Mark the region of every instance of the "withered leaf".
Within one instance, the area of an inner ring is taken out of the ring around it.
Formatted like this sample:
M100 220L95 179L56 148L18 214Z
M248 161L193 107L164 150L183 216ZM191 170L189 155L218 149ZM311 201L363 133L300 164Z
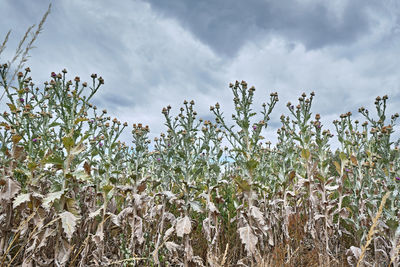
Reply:
M71 149L71 155L76 155L82 152L86 149L86 146L83 144L81 143Z
M265 221L263 215L263 214L258 207L254 206L251 206L250 209L251 216L262 226L266 225L265 224Z
M354 165L358 165L358 162L355 156L351 155L350 158L350 159Z
M176 233L178 237L183 237L185 233L186 234L190 234L191 230L191 222L189 217L187 216L184 217L177 220L176 229Z
M172 253L176 253L178 249L179 251L180 247L178 244L177 244L173 242L167 242L166 241L165 246L168 250L168 251Z
M79 218L72 213L68 211L65 211L58 216L61 218L62 226L63 229L65 234L69 241L70 240L71 240L73 234L76 230L76 225L79 219Z
M294 178L296 173L295 171L291 171L289 174L289 179L291 182Z
M26 153L24 153L24 147L20 146L14 145L12 150L12 154L13 158L17 160L21 160L25 159L26 155Z
M30 201L30 196L31 194L29 193L25 193L27 194L21 194L16 197L13 202L13 206L14 210L16 208L23 203Z
M253 234L251 227L248 225L245 226L240 228L239 227L238 231L243 244L245 245L245 248L248 253L248 254L252 255L255 253L258 240L257 236Z
M91 174L91 167L90 165L86 160L83 166L84 170L85 170L86 174L90 176Z
M5 186L3 188L0 192L0 201L5 200L5 201L9 201L17 195L21 188L20 184L16 181L15 181L10 178L5 178L7 179L0 179L0 184Z
M12 142L15 144L19 142L22 138L23 137L17 134L14 134L12 137Z

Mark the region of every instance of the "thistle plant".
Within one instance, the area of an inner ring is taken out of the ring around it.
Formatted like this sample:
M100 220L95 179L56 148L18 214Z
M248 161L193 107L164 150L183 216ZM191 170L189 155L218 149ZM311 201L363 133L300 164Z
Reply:
M35 38L24 48L28 33L19 46L14 60L0 66L0 85L4 90L6 109L0 115L0 265L46 265L185 266L342 266L346 264L399 264L399 228L400 140L393 140L398 114L386 116L387 96L375 98L376 117L363 107L359 110L365 121L354 120L351 112L344 113L333 123L340 148L333 152L330 144L333 134L322 125L321 115L312 111L315 93L301 95L297 104L287 103L288 113L280 117L281 126L277 131L278 142L272 145L265 133L273 110L278 101L277 93L270 94L269 102L263 105L258 115L253 109L255 89L243 81L230 84L235 108L232 120L226 118L219 103L209 107L215 120L199 120L194 101L186 101L175 116L170 105L162 109L166 130L151 142L149 127L141 123L133 124L131 145L121 142L121 136L129 125L111 117L106 110L91 103L105 80L93 73L90 84L77 77L69 81L67 70L51 73L49 82L36 86L28 68L22 69ZM0 49L0 55L9 37L8 33ZM18 58L22 59L17 67L12 67Z
M262 214L258 207L253 204L254 200L258 197L255 189L257 173L261 149L259 148L260 142L263 138L261 135L261 130L266 128L269 120L269 116L278 100L277 94L273 92L270 96L270 102L267 110L267 105L263 104L261 113L263 116L261 120L252 124L252 119L256 114L252 109L255 87L247 88L247 83L243 80L240 84L237 80L234 84L230 84L234 97L234 101L236 113L231 116L233 120L239 129L234 129L234 126L228 126L218 104L209 108L213 112L216 118L216 124L224 130L224 135L232 147L230 151L229 156L234 159L234 170L230 177L236 182L239 191L243 193L242 203L237 206L238 233L252 262L254 256L258 261L261 256L256 247L258 240L256 234L263 234L267 236L266 230L267 226ZM257 232L253 232L254 225Z

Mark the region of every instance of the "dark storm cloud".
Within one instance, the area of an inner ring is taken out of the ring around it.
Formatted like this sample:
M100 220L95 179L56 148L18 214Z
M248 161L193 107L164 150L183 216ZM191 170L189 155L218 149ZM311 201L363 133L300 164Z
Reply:
M233 55L249 40L253 40L266 35L277 35L293 41L303 42L307 49L317 49L325 46L339 44L346 44L354 41L361 36L368 33L371 23L366 11L369 1L346 1L343 7L337 11L325 2L313 1L272 1L250 0L245 1L237 0L228 1L220 0L189 1L185 0L166 1L148 0L156 11L179 20L181 24L191 30L198 38L218 52L227 55Z

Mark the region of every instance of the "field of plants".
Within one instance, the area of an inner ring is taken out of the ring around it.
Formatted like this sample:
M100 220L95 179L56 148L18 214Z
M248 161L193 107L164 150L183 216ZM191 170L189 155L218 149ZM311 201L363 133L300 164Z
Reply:
M51 74L47 83L38 87L30 76L30 68L20 71L5 63L0 65L0 85L7 108L0 115L0 266L399 266L399 201L400 165L399 141L392 140L397 114L386 115L387 95L375 99L376 113L360 108L365 121L354 120L350 112L341 115L334 123L337 132L332 133L322 125L320 115L312 112L314 93L301 95L295 103L287 103L287 115L281 115L281 126L277 132L278 142L273 146L263 134L278 100L278 93L271 93L268 101L259 108L252 107L255 89L243 81L230 84L235 108L232 114L225 114L218 103L209 108L214 120L202 120L196 113L194 101L184 101L182 107L176 111L169 106L163 108L160 115L165 117L166 132L149 141L149 127L139 123L131 126L107 115L107 111L90 103L105 80L93 73L89 83L69 76L66 70ZM125 144L119 140L123 131L132 131L132 144ZM341 143L335 152L328 144L334 137ZM22 47L19 54L24 58Z

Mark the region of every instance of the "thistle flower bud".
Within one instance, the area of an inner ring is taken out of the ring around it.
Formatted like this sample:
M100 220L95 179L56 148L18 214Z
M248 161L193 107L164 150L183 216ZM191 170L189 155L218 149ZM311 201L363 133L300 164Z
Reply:
M97 74L92 74L91 77L92 78L94 79L97 78Z

